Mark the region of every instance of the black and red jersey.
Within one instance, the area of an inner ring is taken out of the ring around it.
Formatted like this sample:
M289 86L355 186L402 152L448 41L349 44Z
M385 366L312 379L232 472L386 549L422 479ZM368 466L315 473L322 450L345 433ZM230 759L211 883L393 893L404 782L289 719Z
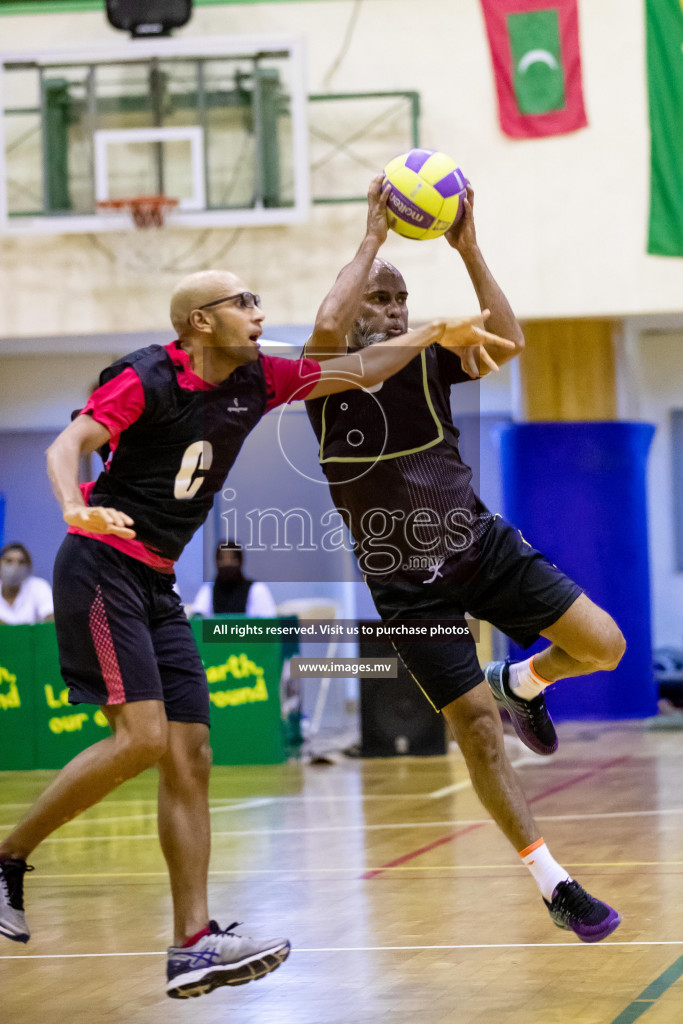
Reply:
M331 497L354 537L356 554L364 575L385 577L399 574L428 581L437 573L442 576L444 563L479 539L491 524L492 516L472 489L472 471L461 459L458 444L459 434L452 421L450 406L450 385L471 380L462 369L459 357L437 344L424 350L399 372L374 388L344 392L305 402L308 415L320 443L319 459L330 486Z
M84 488L87 504L114 507L131 516L137 536L133 542L101 534L99 538L159 569L168 569L208 515L215 495L221 488L248 434L266 412L282 403L308 394L319 380L320 368L314 360L290 360L261 356L255 362L239 366L226 380L214 387L192 373L187 355L177 343L168 346L150 345L119 360L101 372L100 385L83 409L110 431L105 469L93 484Z

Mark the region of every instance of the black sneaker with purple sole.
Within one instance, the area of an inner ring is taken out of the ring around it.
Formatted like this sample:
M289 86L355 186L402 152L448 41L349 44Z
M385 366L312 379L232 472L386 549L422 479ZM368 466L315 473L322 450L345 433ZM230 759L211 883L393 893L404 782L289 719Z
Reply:
M615 909L592 896L575 880L567 880L559 883L555 888L550 902L543 900L552 919L559 928L573 931L582 941L587 943L598 942L606 938L617 928L621 921L621 916Z
M548 756L554 753L558 746L558 738L542 692L538 697L528 700L516 696L508 685L510 661L490 662L484 670L485 677L497 703L508 712L515 732L525 745L534 752L543 756Z

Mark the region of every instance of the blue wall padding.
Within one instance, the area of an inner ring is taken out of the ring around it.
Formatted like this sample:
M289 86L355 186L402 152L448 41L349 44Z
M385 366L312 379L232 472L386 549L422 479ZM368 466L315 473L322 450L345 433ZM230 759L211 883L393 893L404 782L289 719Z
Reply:
M547 692L548 706L555 720L638 718L655 715L657 694L652 667L650 599L646 490L646 461L655 428L649 424L618 422L515 423L501 430L501 457L506 518L520 530L526 539L584 588L589 598L612 615L624 634L629 647L617 670L560 681ZM545 640L524 652L511 643L510 656L516 661L547 645Z

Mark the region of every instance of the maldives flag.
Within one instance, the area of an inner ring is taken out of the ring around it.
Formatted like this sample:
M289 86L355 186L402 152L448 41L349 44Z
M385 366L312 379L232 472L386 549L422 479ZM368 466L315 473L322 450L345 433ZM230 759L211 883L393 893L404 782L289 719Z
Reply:
M501 129L511 138L531 138L571 132L587 125L583 99L578 27L577 0L482 0L482 4L495 74Z

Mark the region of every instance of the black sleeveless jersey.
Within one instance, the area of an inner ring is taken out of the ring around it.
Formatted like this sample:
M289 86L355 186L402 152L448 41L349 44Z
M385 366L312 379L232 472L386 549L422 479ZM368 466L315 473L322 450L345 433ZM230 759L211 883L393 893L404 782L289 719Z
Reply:
M260 360L237 368L226 381L209 390L190 391L180 387L171 357L163 346L151 345L124 357L105 369L100 376L101 386L131 366L143 386L145 404L141 416L122 432L106 469L96 480L87 502L92 506L105 505L119 509L133 518L137 537L151 550L165 558L176 560L193 535L206 519L215 495L219 491L247 436L266 411L268 397L264 372Z
M406 576L428 582L447 571L445 567L482 537L494 518L473 491L471 469L461 459L458 446L459 433L453 424L450 407L450 386L468 380L456 355L435 344L423 351L402 370L371 390L348 391L305 402L308 415L320 443L319 459L330 486L331 495L355 542L354 550L363 574L372 577Z

